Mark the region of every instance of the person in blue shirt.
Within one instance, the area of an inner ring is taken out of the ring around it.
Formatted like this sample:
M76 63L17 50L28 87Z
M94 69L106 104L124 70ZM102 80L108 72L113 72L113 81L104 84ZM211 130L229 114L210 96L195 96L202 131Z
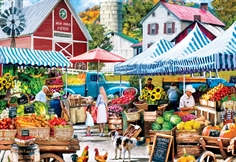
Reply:
M46 95L47 94L49 89L48 88L47 86L43 86L41 91L40 92L36 94L35 99L35 101L40 101L46 103L47 98Z
M183 93L177 88L176 83L172 82L174 83L171 83L170 88L167 92L168 97L169 101L169 104L174 111L178 111L177 107L177 103L179 99L179 96Z
M57 116L57 117L61 117L61 113L62 109L60 101L61 102L61 100L60 100L62 95L60 93L56 92L54 93L53 94L52 99L54 100L51 100L49 105L50 105L51 108L54 108L54 111Z

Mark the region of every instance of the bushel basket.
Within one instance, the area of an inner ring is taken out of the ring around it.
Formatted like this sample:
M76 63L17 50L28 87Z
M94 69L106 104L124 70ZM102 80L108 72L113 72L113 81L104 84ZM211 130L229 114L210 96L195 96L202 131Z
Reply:
M137 109L148 110L148 104L146 103L138 104L134 102L133 103L134 105Z
M132 122L135 121L140 120L140 115L141 117L140 113L144 110L142 109L141 109L136 112L132 112L128 113L126 109L124 112L125 114L128 122Z

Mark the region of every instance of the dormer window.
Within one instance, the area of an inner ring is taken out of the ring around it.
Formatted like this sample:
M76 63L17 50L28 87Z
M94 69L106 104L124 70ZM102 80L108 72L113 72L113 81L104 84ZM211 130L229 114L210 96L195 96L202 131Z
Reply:
M155 12L153 12L152 15L152 17L155 17Z
M170 12L168 10L167 15L170 16Z

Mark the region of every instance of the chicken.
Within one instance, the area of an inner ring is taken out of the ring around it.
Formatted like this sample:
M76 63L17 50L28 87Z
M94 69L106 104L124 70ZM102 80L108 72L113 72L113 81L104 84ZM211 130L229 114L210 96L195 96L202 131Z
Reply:
M88 152L89 154L88 149L90 147L86 146L83 151L80 157L79 158L77 154L75 154L71 155L71 160L74 162L88 162L89 157L88 159Z
M98 162L106 162L108 156L108 152L105 153L105 155L99 155L99 152L97 148L94 149L95 153L95 160Z

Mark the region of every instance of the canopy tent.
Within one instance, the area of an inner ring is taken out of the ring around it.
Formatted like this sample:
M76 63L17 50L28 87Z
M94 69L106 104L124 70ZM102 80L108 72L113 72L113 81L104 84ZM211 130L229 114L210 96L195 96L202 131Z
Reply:
M0 63L5 64L12 64L40 66L60 67L68 67L72 66L72 63L65 57L63 53L54 51L30 50L32 49L19 48L1 47L0 48L0 53L1 59Z
M134 57L133 57L126 61L122 63L115 65L114 73L116 74L125 75L125 74L130 75L140 75L140 63L147 59L153 59L160 56L161 55L172 48L173 46L174 45L170 42L162 38L160 38L160 39L149 47L149 48L138 55Z
M235 70L236 68L236 21L233 25L220 35L209 44L196 52L192 55L185 58L179 58L175 63L175 67L176 65L175 71L181 71L182 74L190 73L207 71L224 70Z
M175 74L177 73L172 73L173 71L173 64L176 59L180 57L185 57L192 54L193 53L205 46L211 42L211 40L207 38L204 34L200 29L197 24L195 26L183 40L168 51L164 53L159 57L154 58L156 59L151 59L144 62L141 66L141 73L145 75L162 75L171 74Z

